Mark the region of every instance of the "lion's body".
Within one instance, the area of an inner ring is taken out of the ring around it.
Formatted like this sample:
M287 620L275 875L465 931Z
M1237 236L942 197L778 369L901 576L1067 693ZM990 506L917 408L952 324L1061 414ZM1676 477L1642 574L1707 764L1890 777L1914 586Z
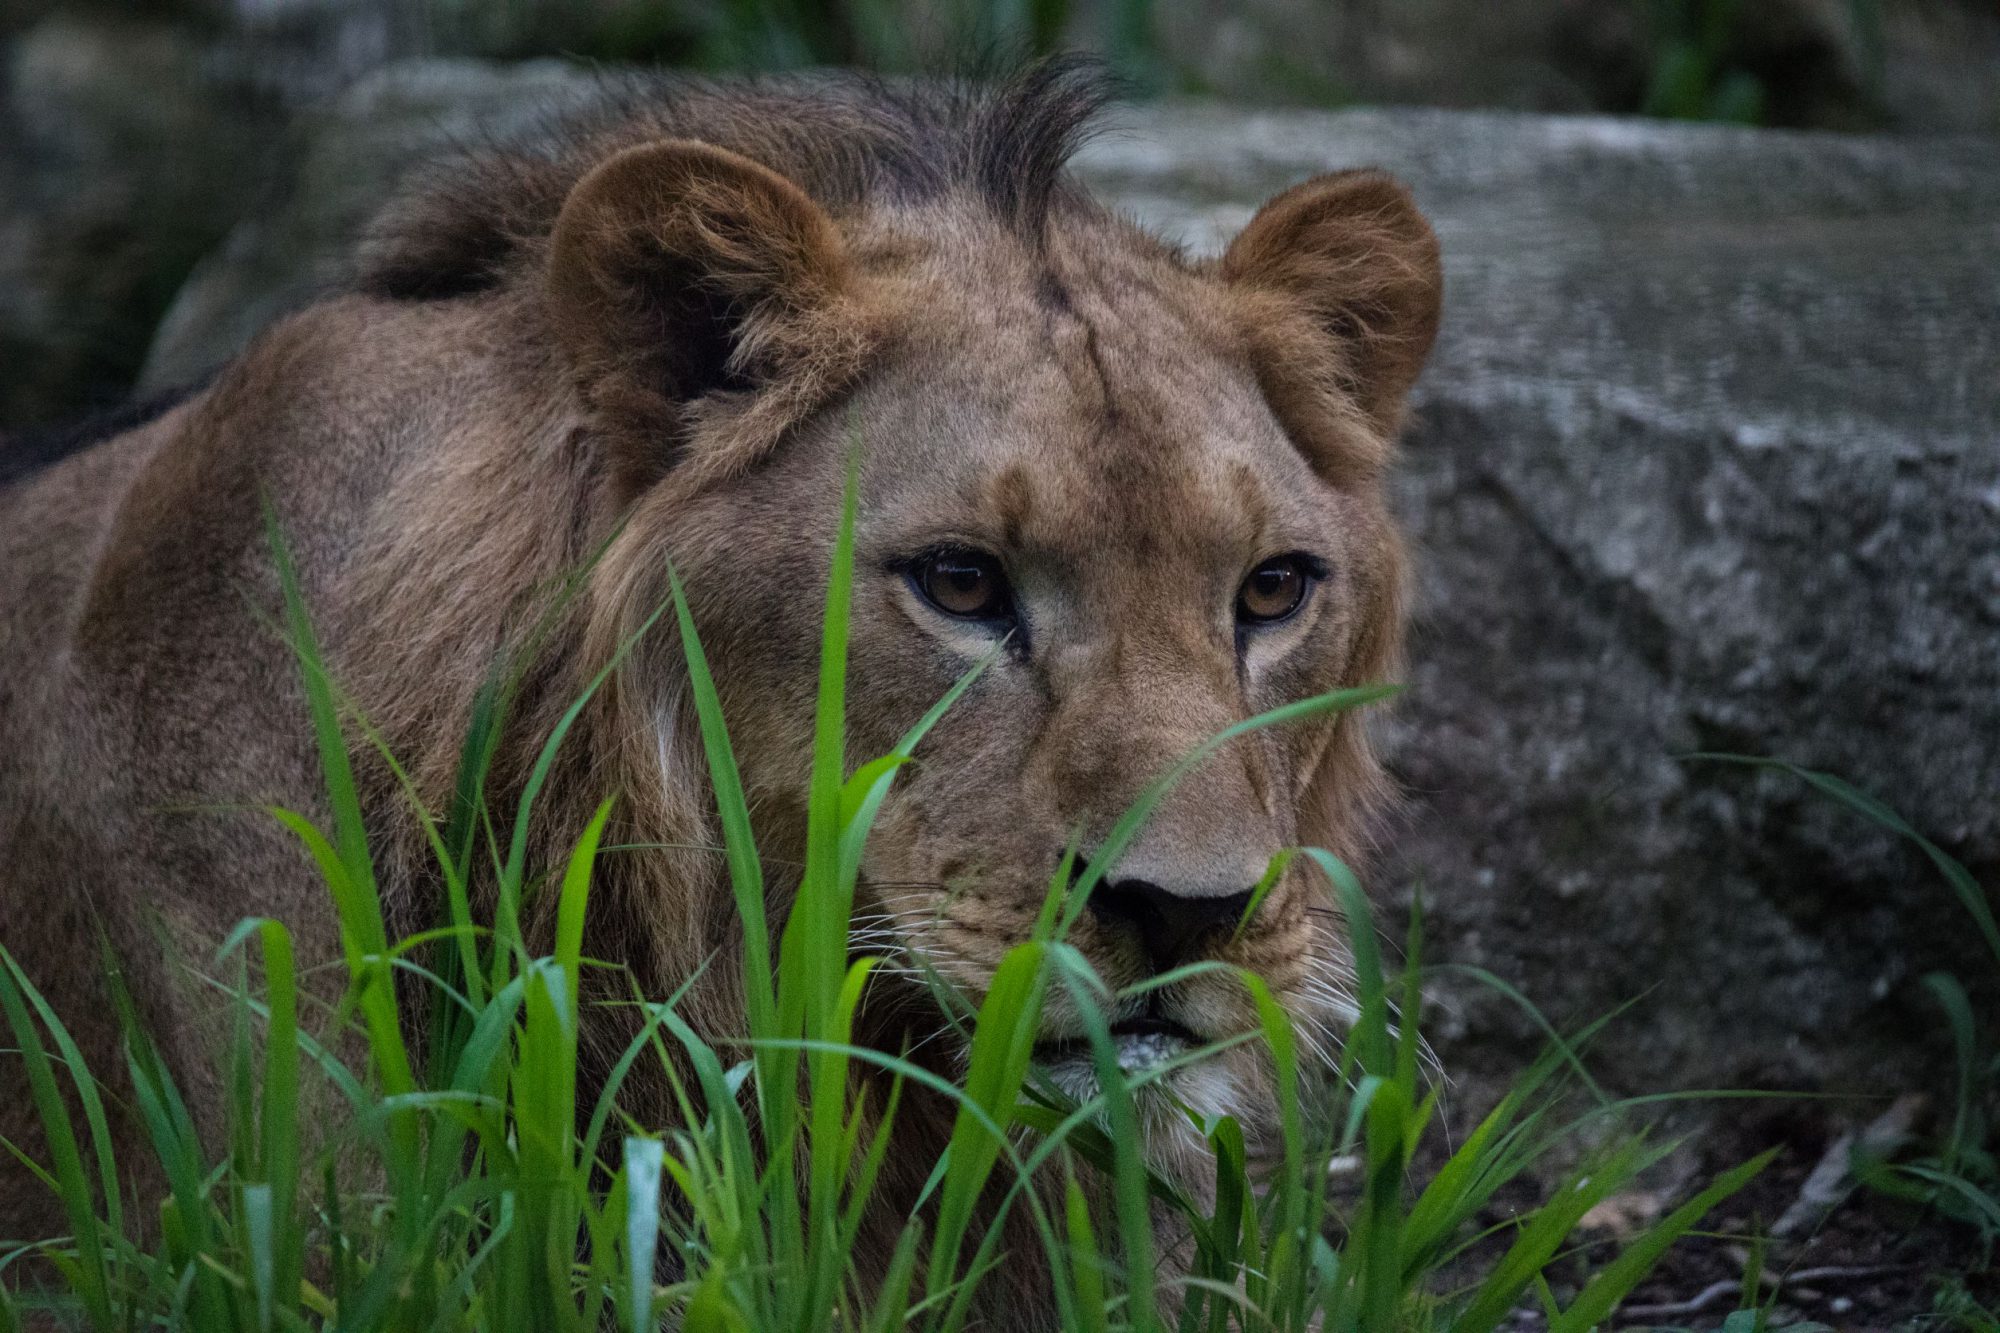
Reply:
M1349 299L1287 294L1295 243L1325 227L1317 197L1274 204L1221 264L1191 262L1092 205L1056 171L1090 97L1059 72L984 99L887 93L866 84L620 96L588 124L415 193L376 230L354 290L288 318L182 405L0 490L0 937L74 1027L94 1069L119 1069L116 1021L100 973L100 928L205 1125L221 1107L211 1028L220 997L193 975L244 916L286 920L310 965L341 953L327 890L295 840L257 806L321 811L321 778L293 652L280 636L264 504L285 534L336 678L441 811L479 682L525 639L562 577L594 560L580 592L539 638L489 795L509 811L530 755L565 706L662 598L668 554L687 581L774 867L796 853L821 601L851 418L864 434L849 757L878 754L993 641L979 625L939 619L910 592L897 561L943 536L1006 550L1024 611L1007 650L898 782L864 866L863 904L888 939L974 991L1027 922L1069 837L1094 838L1164 765L1220 727L1288 698L1381 677L1396 651L1400 560L1378 484L1396 414L1436 322L1435 250L1404 196L1376 176L1333 186L1344 238L1312 252L1336 276L1373 247L1395 262ZM1246 889L1270 851L1299 840L1357 853L1381 782L1357 726L1343 722L1240 743L1201 770L1199 793L1170 801L1122 873ZM558 856L602 796L619 793L616 841L701 845L715 836L674 641L642 644L584 715L541 808L539 854ZM709 964L685 1012L713 1036L738 1031L734 917L717 857L688 849L608 857L600 868L587 947L660 995ZM1310 1023L1329 1022L1340 945L1303 884L1278 892L1228 956L1264 971ZM1278 538L1328 555L1312 616L1232 640L1187 590L1214 586L1222 599ZM363 762L392 931L433 925L442 910L424 844L386 772ZM0 1160L0 1238L57 1229L52 1200ZM1079 941L1114 982L1144 975L1144 962L1110 926L1085 916ZM1243 1000L1190 991L1188 1020L1205 1030L1241 1021ZM25 1098L0 1096L0 1135L35 1145ZM1189 1098L1241 1099L1257 1071L1243 1064ZM879 886L932 884L923 904ZM886 1038L910 1006L884 1006Z
M256 805L279 804L321 815L321 781L295 658L270 621L278 605L262 506L266 489L296 550L315 611L329 625L367 619L354 603L366 520L434 454L411 426L447 406L437 388L466 365L465 310L444 306L397 307L352 300L315 308L270 335L210 390L140 429L77 454L0 493L0 566L8 570L0 627L0 935L81 1040L95 1070L113 1076L122 1068L116 1013L101 978L104 934L199 1115L212 1124L222 1079L201 1016L222 1010L222 996L195 979L237 921L254 914L281 919L296 933L302 958L324 963L341 956L329 895L289 833ZM59 1230L54 1201L9 1163L0 1169L0 1235L19 1237ZM12 1093L0 1099L0 1135L34 1145L32 1102ZM509 531L531 544L530 524Z

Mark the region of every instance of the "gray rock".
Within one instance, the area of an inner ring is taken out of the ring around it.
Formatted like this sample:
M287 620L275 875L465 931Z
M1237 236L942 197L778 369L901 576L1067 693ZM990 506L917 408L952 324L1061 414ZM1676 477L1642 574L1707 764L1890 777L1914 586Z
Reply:
M2000 170L1992 141L1848 138L1601 120L1423 112L1267 113L1173 105L1132 110L1078 162L1102 194L1197 248L1215 248L1267 195L1316 170L1380 163L1409 180L1441 231L1449 270L1445 332L1418 394L1401 487L1421 566L1410 694L1386 725L1395 767L1412 795L1381 883L1390 925L1398 886L1423 884L1431 959L1490 968L1571 1028L1638 998L1597 1052L1612 1086L1879 1087L1921 1073L1939 1028L1913 978L1946 965L1991 989L1994 970L1943 887L1910 850L1786 779L1676 758L1706 748L1772 754L1842 773L1889 800L1993 883L2000 863ZM251 327L337 269L338 239L395 170L438 140L432 122L586 91L580 75L420 65L393 72L340 104L303 144L292 202L245 226L183 293L152 355L152 378L170 378L228 353ZM1440 977L1431 1031L1471 1102L1539 1043L1538 1029L1504 998L1458 972Z
M168 24L49 18L0 51L0 365L0 424L29 426L123 399L139 367L155 323L193 266L249 207L268 172L263 153L278 132L278 109L203 46Z
M282 189L285 206L243 218L220 247L201 262L162 317L138 384L142 394L195 380L235 354L260 328L346 278L352 242L401 177L441 152L514 133L594 89L595 79L555 61L496 67L468 60L402 63L365 78L321 110L303 113L288 134L291 151Z

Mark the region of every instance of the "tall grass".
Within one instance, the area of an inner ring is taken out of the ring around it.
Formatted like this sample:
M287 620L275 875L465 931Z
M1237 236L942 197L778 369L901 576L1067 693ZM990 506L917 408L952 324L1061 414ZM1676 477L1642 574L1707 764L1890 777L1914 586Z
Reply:
M1401 976L1385 971L1360 884L1346 865L1316 848L1298 851L1350 922L1358 1015L1327 1089L1304 1077L1292 1022L1259 977L1240 972L1260 1021L1225 1044L1258 1042L1276 1071L1282 1157L1266 1178L1232 1116L1191 1121L1213 1157L1212 1188L1193 1192L1148 1165L1139 1109L1175 1065L1129 1076L1119 1067L1106 1016L1115 998L1065 936L1098 872L1055 875L1035 931L1004 957L983 995L966 997L964 1078L950 1081L901 1055L854 1043L856 1016L878 960L849 945L857 880L870 823L891 785L971 674L886 755L851 764L843 745L855 485L850 473L826 601L803 880L782 922L766 918L766 878L714 682L680 584L653 617L678 624L743 937L743 1034L698 1033L666 995L633 995L642 1021L598 1090L578 1084L583 969L582 940L608 800L560 867L529 866L528 820L584 698L554 728L510 817L491 809L484 781L512 696L504 678L482 695L464 751L456 808L441 821L418 808L445 887L444 924L401 940L389 938L346 735L359 728L327 672L282 542L272 539L323 767L328 825L274 809L320 869L340 922L347 987L334 1011L313 1023L285 924L247 920L220 946L216 967L233 1016L225 1123L205 1137L130 1001L121 999L133 1140L113 1135L115 1114L63 1026L14 959L0 950L0 998L48 1143L36 1173L65 1210L67 1234L0 1244L0 1331L37 1317L95 1329L340 1330L953 1330L1033 1312L989 1308L995 1271L1027 1262L1045 1276L1048 1317L1065 1329L1490 1330L1526 1303L1558 1333L1599 1325L1677 1237L1764 1165L1763 1157L1730 1172L1634 1241L1561 1305L1542 1276L1584 1214L1667 1151L1605 1130L1611 1104L1564 1112L1577 1051L1558 1041L1427 1178L1413 1167L1439 1109L1418 1055L1420 916ZM881 1186L907 1092L942 1099L954 1121L888 1252L856 1257L869 1212L891 1204ZM1080 1103L1054 1089L1032 1058L1044 1003L1060 989L1088 1030L1098 1090ZM1498 1192L1559 1149L1585 1161L1544 1204L1485 1234L1477 1221ZM667 1124L634 1121L619 1092L642 1064L668 1085L679 1112ZM1362 706L1383 692L1357 689L1289 705L1217 738ZM1150 788L1091 862L1106 864L1198 754ZM553 937L539 953L520 924L530 894L554 894ZM169 1184L164 1197L132 1197L123 1165L146 1155ZM475 919L471 884L493 877L493 920ZM423 1050L409 1047L413 994L428 1014ZM1183 1261L1165 1262L1161 1237L1184 1236Z

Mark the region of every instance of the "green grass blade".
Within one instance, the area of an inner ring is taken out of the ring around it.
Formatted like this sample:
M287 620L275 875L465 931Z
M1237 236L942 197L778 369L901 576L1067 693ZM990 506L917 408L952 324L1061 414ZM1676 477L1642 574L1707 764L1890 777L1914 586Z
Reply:
M1978 1151L1981 1147L1973 1132L1979 1088L1977 1025L1970 998L1962 984L1949 974L1934 971L1923 978L1923 983L1943 1010L1954 1041L1957 1072L1957 1091L1952 1125L1942 1146L1946 1167L1955 1167L1961 1154L1968 1149Z
M1421 979L1421 961L1424 946L1422 889L1419 885L1413 893L1408 931L1405 944L1403 988L1399 1004L1395 1077L1400 1084L1412 1090L1416 1086L1421 1040L1419 1025L1422 1000Z
M603 830L614 803L612 798L607 798L599 806L574 849L566 870L559 895L554 960L564 979L567 1004L566 1018L572 1032L576 1031L579 1015L581 950L590 884Z
M1074 990L1090 1042L1093 1064L1105 1105L1105 1115L1114 1149L1112 1183L1115 1213L1122 1243L1129 1326L1144 1333L1157 1327L1157 1294L1155 1288L1154 1241L1147 1172L1141 1155L1142 1136L1136 1108L1117 1062L1109 1026L1101 1009Z
M580 1161L596 1162L598 1146L613 1114L618 1110L617 1097L632 1068L654 1040L667 1014L681 1001L699 978L699 971L686 980L665 1001L646 1001L638 995L635 984L633 1002L644 1005L648 1016L606 1075L581 1145ZM690 1114L685 1117L690 1121L695 1118Z
M1256 1218L1250 1205L1251 1195L1246 1146L1240 1123L1232 1116L1222 1116L1207 1135L1214 1161L1214 1203L1208 1225L1197 1230L1197 1259L1193 1274L1222 1281L1234 1281L1239 1262L1251 1267L1256 1264ZM1228 1312L1219 1304L1209 1299L1204 1326L1212 1333L1222 1333ZM1193 1320L1183 1319L1183 1328L1195 1327ZM1189 1315L1201 1314L1191 1301Z
M942 1185L933 1241L927 1291L933 1295L955 1278L961 1243L1001 1148L987 1126L1008 1124L1030 1061L1040 1023L1041 999L1045 984L1043 946L1031 943L1010 950L994 973L976 1023L965 1083L965 1098L958 1111L948 1149L952 1166Z
M106 1234L117 1239L124 1239L123 1213L111 1131L96 1080L67 1029L38 990L28 984L25 974L16 974L24 994L48 1032L68 1073L88 1129L92 1156L99 1168L99 1183L102 1193Z
M1380 1085L1367 1110L1366 1157L1366 1186L1361 1222L1349 1242L1350 1262L1362 1285L1359 1309L1364 1329L1391 1329L1397 1326L1403 1301L1403 1222L1402 1189L1409 1153L1415 1147L1404 1138L1411 1110L1403 1086L1391 1080Z
M1928 839L1886 804L1838 777L1778 759L1722 753L1705 752L1684 756L1690 759L1716 761L1787 772L1918 847L1944 877L1977 926L1996 960L2000 964L2000 924L1987 897L1967 868Z
M952 707L1005 650L1008 640L1003 639L962 675L902 737L892 751L857 770L843 787L842 822L842 875L851 879L857 874L868 833L898 771L911 760L918 745Z
M1389 1025L1386 983L1368 901L1353 871L1338 858L1319 848L1306 848L1302 853L1322 870L1333 887L1346 924L1360 1010L1353 1032L1362 1071L1386 1078L1395 1071L1394 1048Z
M924 1232L921 1221L913 1218L899 1236L897 1245L876 1296L873 1311L866 1327L869 1333L893 1333L904 1326L910 1313L908 1298Z
M1490 1333L1514 1308L1588 1210L1665 1155L1668 1150L1630 1143L1618 1147L1571 1181L1558 1188L1553 1198L1525 1220L1514 1243L1491 1269L1469 1304L1452 1323L1453 1333Z
M103 1258L103 1242L90 1185L71 1118L58 1089L47 1053L30 1013L29 995L38 994L13 956L0 945L0 1011L4 1011L28 1076L29 1092L38 1113L52 1160L51 1169L71 1230L75 1260L69 1274L86 1314L99 1328L110 1329L115 1324Z
M178 1303L191 1310L197 1325L221 1320L230 1303L219 1273L207 1263L191 1256L207 1256L211 1250L210 1210L205 1203L205 1183L210 1174L191 1116L138 1015L137 1008L117 968L107 965L107 974L124 1038L126 1063L133 1087L135 1106L169 1185L169 1199L163 1202L162 1215L176 1218L179 1244L169 1247L173 1261L187 1265L186 1289L178 1294Z
M1775 1148L1723 1174L1707 1188L1654 1225L1607 1266L1599 1270L1561 1317L1550 1321L1549 1333L1585 1333L1609 1319L1616 1307L1657 1264L1668 1248L1720 1202L1738 1192L1778 1154Z
M668 573L687 669L708 765L710 785L724 839L725 854L738 917L745 930L745 997L752 1036L776 1036L777 1031L769 930L764 905L764 879L745 794L716 689L684 589L671 566Z
M786 932L799 931L802 951L798 956L808 1019L831 1016L845 965L845 942L851 903L842 889L841 800L844 778L845 686L852 577L853 537L858 485L858 447L848 465L825 605L810 780L805 875ZM809 1028L809 1035L823 1035Z
M1232 725L1201 744L1150 784L1123 814L1091 856L1089 864L1071 892L1055 937L1064 938L1108 867L1114 864L1158 805L1183 778L1229 743L1255 731L1349 711L1400 693L1400 686L1367 686L1330 692L1280 706Z
M275 1225L272 1189L265 1183L246 1183L241 1188L241 1193L251 1279L255 1298L257 1330L268 1333L273 1326L277 1271L275 1255L279 1243L273 1233Z
M373 871L357 788L329 676L303 598L297 573L273 508L267 498L264 508L267 538L282 591L289 640L300 665L335 831L333 842L350 879L367 890L366 899L375 902ZM370 930L362 936L362 947L377 953L387 948L378 907Z
M351 967L359 966L365 974L357 973L373 1056L391 1093L409 1092L416 1085L395 1006L393 982L387 963L388 941L356 783L332 685L304 600L296 570L268 498L265 504L266 531L283 596L289 641L299 662L334 827L330 846L304 818L281 811L273 812L309 845L335 898ZM413 1162L417 1157L416 1125L399 1126L400 1157Z
M1253 889L1249 900L1237 922L1232 933L1232 943L1239 940L1257 914L1270 893L1282 879L1297 855L1297 848L1285 848L1276 853L1267 864L1267 868Z
M298 837L317 863L335 900L351 971L360 992L360 1007L368 1030L369 1046L388 1092L398 1094L412 1091L417 1086L395 1006L392 977L379 903L371 880L357 881L335 847L301 814L272 806L269 813ZM403 1155L412 1161L417 1154L414 1137L407 1137ZM404 1131L406 1137L416 1132L413 1126Z
M273 1236L265 1256L267 1263L259 1289L260 1317L267 1328L272 1295L297 1292L303 1260L293 1214L298 1185L297 1172L302 1155L298 1121L300 1092L296 970L290 934L280 922L263 920L258 926L268 1006L260 1103L260 1176L267 1189L268 1233Z
M625 1140L625 1182L627 1194L626 1249L629 1290L629 1333L651 1333L655 1327L652 1311L654 1273L661 1203L660 1190L664 1145L657 1139L629 1138Z
M1072 1172L1065 1180L1065 1208L1070 1265L1076 1297L1077 1327L1081 1333L1109 1333L1102 1253L1091 1222L1089 1205L1081 1187Z
M1442 964L1432 970L1463 975L1478 981L1516 1004L1542 1032L1553 1050L1560 1054L1571 1072L1602 1107L1609 1107L1613 1100L1589 1072L1580 1056L1581 1039L1563 1035L1531 1000L1517 988L1488 970L1471 964ZM1627 1007L1622 1004L1617 1010L1592 1024L1591 1032Z

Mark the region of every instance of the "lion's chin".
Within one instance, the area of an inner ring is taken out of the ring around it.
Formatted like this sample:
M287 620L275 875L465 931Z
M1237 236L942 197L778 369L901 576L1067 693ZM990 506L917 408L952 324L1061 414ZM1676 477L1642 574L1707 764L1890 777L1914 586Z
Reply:
M1111 1028L1111 1043L1119 1069L1132 1088L1135 1104L1150 1138L1163 1130L1177 1138L1192 1127L1191 1121L1210 1121L1224 1115L1243 1114L1241 1076L1226 1055L1216 1054L1190 1060L1185 1058L1205 1043L1180 1024L1145 1020L1120 1023ZM1067 1038L1040 1043L1035 1058L1056 1088L1079 1104L1098 1095L1100 1085L1091 1045L1087 1040Z
M1149 1017L1124 1020L1110 1027L1110 1038L1119 1069L1130 1079L1155 1072L1200 1045L1199 1037L1181 1023ZM1065 1037L1044 1040L1036 1046L1036 1060L1053 1074L1072 1065L1092 1070L1093 1053L1090 1042L1085 1038Z
M1214 1163L1204 1128L1226 1115L1249 1121L1249 1137L1261 1141L1264 1131L1242 1074L1224 1054L1168 1066L1194 1046L1160 1034L1120 1034L1113 1037L1121 1069L1131 1086L1142 1144L1142 1158L1150 1168L1195 1200L1206 1199L1213 1187ZM1088 1045L1064 1044L1047 1056L1038 1054L1037 1061L1056 1088L1079 1105L1096 1097L1101 1087ZM1106 1112L1100 1111L1093 1121L1099 1130L1112 1132Z

